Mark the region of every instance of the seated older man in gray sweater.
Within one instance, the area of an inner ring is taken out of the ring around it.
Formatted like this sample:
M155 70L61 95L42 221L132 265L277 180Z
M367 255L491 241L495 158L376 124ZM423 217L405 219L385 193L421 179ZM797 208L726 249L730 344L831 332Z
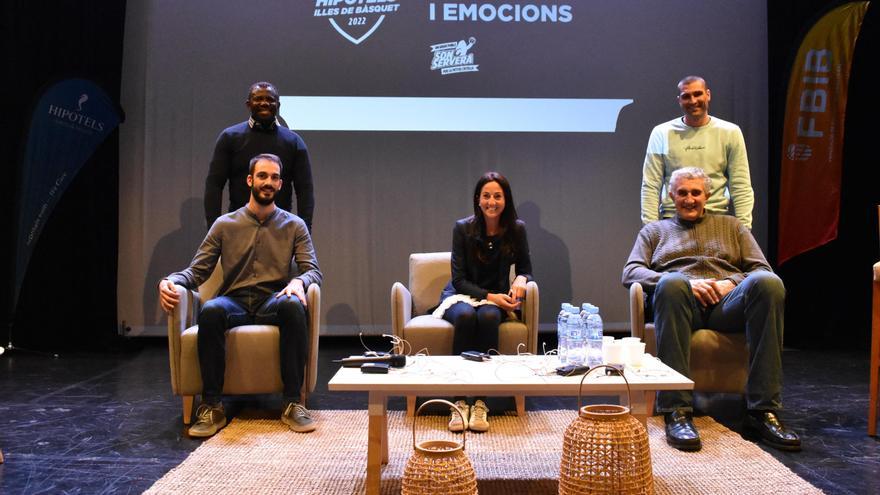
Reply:
M744 426L768 445L782 450L800 450L801 444L798 435L781 424L777 411L781 408L781 350L782 346L785 290L781 279L774 274L749 230L734 216L706 214L705 205L711 190L711 181L702 169L690 167L676 170L670 179L670 194L676 210L676 216L646 225L641 229L623 271L622 279L624 287L639 282L649 295L648 302L653 307L658 357L665 363L683 375L688 376L690 337L694 329L709 328L724 332L746 332L749 349L749 374L746 389L747 413ZM692 421L692 391L664 391L657 394L657 409L664 414L667 443L682 450L697 450L701 448L700 436Z

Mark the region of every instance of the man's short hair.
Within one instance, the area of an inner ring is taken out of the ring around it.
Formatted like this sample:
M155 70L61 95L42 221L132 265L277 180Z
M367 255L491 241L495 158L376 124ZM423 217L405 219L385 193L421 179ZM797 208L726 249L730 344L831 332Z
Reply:
M249 100L253 92L257 89L263 89L270 90L277 95L278 91L274 84L266 81L262 81L252 84L249 88L247 98Z
M678 84L674 87L681 89L681 87L687 84L698 82L703 83L703 88L709 89L709 83L706 82L706 80L699 76L684 76L681 81L678 81Z
M702 168L696 167L684 167L673 171L670 177L670 191L674 192L678 182L683 180L702 179L704 183L704 191L708 197L711 192L712 184L711 179Z
M256 163L261 160L265 160L273 162L279 166L279 172L283 171L283 166L280 158L276 155L268 153L264 153L256 156L251 159L249 163L249 175L253 175Z
M708 85L705 79L699 76L693 75L688 75L679 81L677 87L681 88L684 85L696 82L701 82L704 87L708 89Z

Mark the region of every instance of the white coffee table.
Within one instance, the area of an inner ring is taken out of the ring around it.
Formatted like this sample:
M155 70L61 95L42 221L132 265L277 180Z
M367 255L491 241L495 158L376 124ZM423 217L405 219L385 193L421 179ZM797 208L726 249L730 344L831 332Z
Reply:
M407 359L407 366L387 374L364 374L357 368L341 368L329 382L328 388L332 391L368 392L368 449L366 494L379 494L381 465L388 463L387 412L387 397L395 396L577 396L581 376L561 377L552 372L559 363L555 356L494 356L490 361L482 362L469 361L457 356L415 356ZM695 383L647 354L641 368L626 368L625 375L630 385L632 414L645 424L652 411L655 392L659 390L692 390ZM583 382L583 395L603 395L623 397L621 404L626 404L626 386L620 376L605 376L599 372L594 372Z

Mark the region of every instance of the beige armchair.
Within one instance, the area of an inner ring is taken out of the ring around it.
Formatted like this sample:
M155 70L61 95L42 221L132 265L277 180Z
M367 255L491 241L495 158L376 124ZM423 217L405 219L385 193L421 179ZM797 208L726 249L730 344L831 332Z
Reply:
M740 393L744 392L748 374L748 363L749 353L744 333L723 333L708 329L698 329L691 335L690 378L695 383L694 390L705 392ZM645 322L645 314L643 289L639 283L633 283L629 289L630 301L631 335L642 339L646 344L646 352L656 356L656 338L654 324Z
M279 328L273 325L245 325L230 329L225 336L227 351L223 395L277 393L283 391L280 369ZM202 304L215 296L222 280L222 270L219 263L212 276L195 291L176 286L181 301L168 317L169 360L173 393L183 398L183 422L190 425L194 395L201 394L202 384L197 351L197 320ZM304 405L308 395L316 386L318 350L320 303L320 287L315 283L308 287L306 296L309 316L309 346L303 385L301 391L301 400Z
M447 355L452 353L453 325L444 320L425 313L439 303L441 292L451 277L451 252L415 253L409 257L409 281L407 287L399 282L393 284L391 292L392 334L406 340L414 353L426 349L430 355ZM539 305L539 291L536 282L528 282L526 292L526 297L522 307L522 321L508 320L502 323L499 329L499 342L498 351L502 354L515 354L519 352L537 353ZM416 398L407 396L407 412L412 416ZM524 398L519 395L516 399L518 413L524 412Z

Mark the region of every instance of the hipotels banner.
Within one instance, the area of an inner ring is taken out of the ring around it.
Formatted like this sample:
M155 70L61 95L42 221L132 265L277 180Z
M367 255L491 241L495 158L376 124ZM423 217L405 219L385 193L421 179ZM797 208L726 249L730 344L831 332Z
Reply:
M32 114L21 170L15 251L13 306L14 311L30 257L45 224L61 196L75 176L94 151L119 124L121 120L117 105L113 103L103 90L90 81L79 79L68 79L51 86L41 97Z
M869 2L855 2L836 8L821 18L805 37L795 59L788 88L781 167L779 217L778 260L780 264L797 255L820 246L836 238L838 229L845 112L850 71L855 45Z

